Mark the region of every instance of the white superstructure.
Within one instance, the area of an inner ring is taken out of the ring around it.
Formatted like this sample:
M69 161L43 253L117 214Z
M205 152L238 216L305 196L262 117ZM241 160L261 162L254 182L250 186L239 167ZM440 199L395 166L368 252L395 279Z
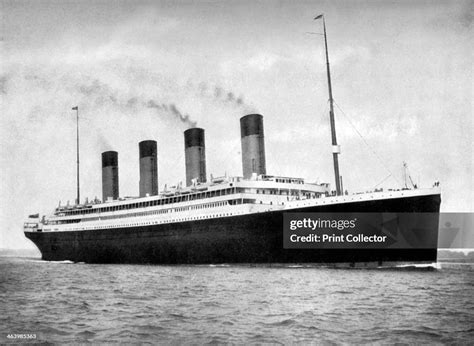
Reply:
M98 229L135 227L209 219L281 210L289 210L316 206L425 195L440 193L439 189L389 190L385 192L381 189L374 192L338 196L331 192L329 184L304 183L304 179L261 175L248 180L238 177L228 177L214 178L211 182L184 188L174 188L155 196L115 200L104 203L96 203L56 208L54 214L39 220L30 219L25 225L25 231L35 231L52 232L93 230Z

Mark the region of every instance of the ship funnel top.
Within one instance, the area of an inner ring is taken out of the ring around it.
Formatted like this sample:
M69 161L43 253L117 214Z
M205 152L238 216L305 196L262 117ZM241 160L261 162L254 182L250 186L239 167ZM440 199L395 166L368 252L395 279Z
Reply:
M190 128L184 131L185 143L185 148L187 148L197 146L204 147L205 145L205 140L204 129L195 127L196 128Z
M263 123L263 116L260 114L249 114L244 116L240 119L241 135L242 138L251 135L262 135L264 134Z
M102 153L102 167L117 166L118 166L118 152L114 151L107 151Z
M157 154L157 142L153 140L145 140L140 142L139 143L139 157L142 158L152 156L156 156Z

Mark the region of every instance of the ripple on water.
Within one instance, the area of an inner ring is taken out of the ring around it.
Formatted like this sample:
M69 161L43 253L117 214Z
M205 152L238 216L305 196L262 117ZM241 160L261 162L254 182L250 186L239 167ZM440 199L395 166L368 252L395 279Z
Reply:
M349 270L302 266L176 266L76 265L21 259L10 260L0 257L0 271L2 275L0 298L0 333L37 333L37 341L63 343L83 342L158 343L296 343L316 342L325 343L469 343L474 335L473 266L448 266L432 271L416 268L388 270Z

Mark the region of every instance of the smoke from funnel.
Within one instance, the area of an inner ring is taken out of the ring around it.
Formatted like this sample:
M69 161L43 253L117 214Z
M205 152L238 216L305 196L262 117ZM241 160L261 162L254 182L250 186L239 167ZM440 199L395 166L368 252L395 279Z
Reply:
M246 104L244 101L243 96L239 96L237 97L235 92L231 91L226 91L222 88L218 86L215 86L213 95L214 101L221 103L230 105L235 107L242 108L242 113L255 113L256 109L254 106ZM202 86L200 91L207 90L207 88L202 88Z
M154 102L156 101L150 100L146 103L146 107L151 108L157 109L170 113L176 117L178 119L189 127L194 127L198 124L196 122L191 120L189 115L188 114L184 114L179 111L177 107L174 103L168 105L164 104L158 104Z

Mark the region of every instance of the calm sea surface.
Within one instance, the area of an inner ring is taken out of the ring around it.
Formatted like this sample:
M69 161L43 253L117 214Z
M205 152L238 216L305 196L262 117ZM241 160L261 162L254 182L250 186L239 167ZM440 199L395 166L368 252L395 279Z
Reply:
M292 267L207 266L92 265L42 261L34 259L0 257L0 343L16 341L7 338L9 334L36 334L35 341L62 343L66 342L183 343L292 343L296 342L337 343L471 343L474 339L474 264L441 264L441 269L431 271L413 270L356 270Z

